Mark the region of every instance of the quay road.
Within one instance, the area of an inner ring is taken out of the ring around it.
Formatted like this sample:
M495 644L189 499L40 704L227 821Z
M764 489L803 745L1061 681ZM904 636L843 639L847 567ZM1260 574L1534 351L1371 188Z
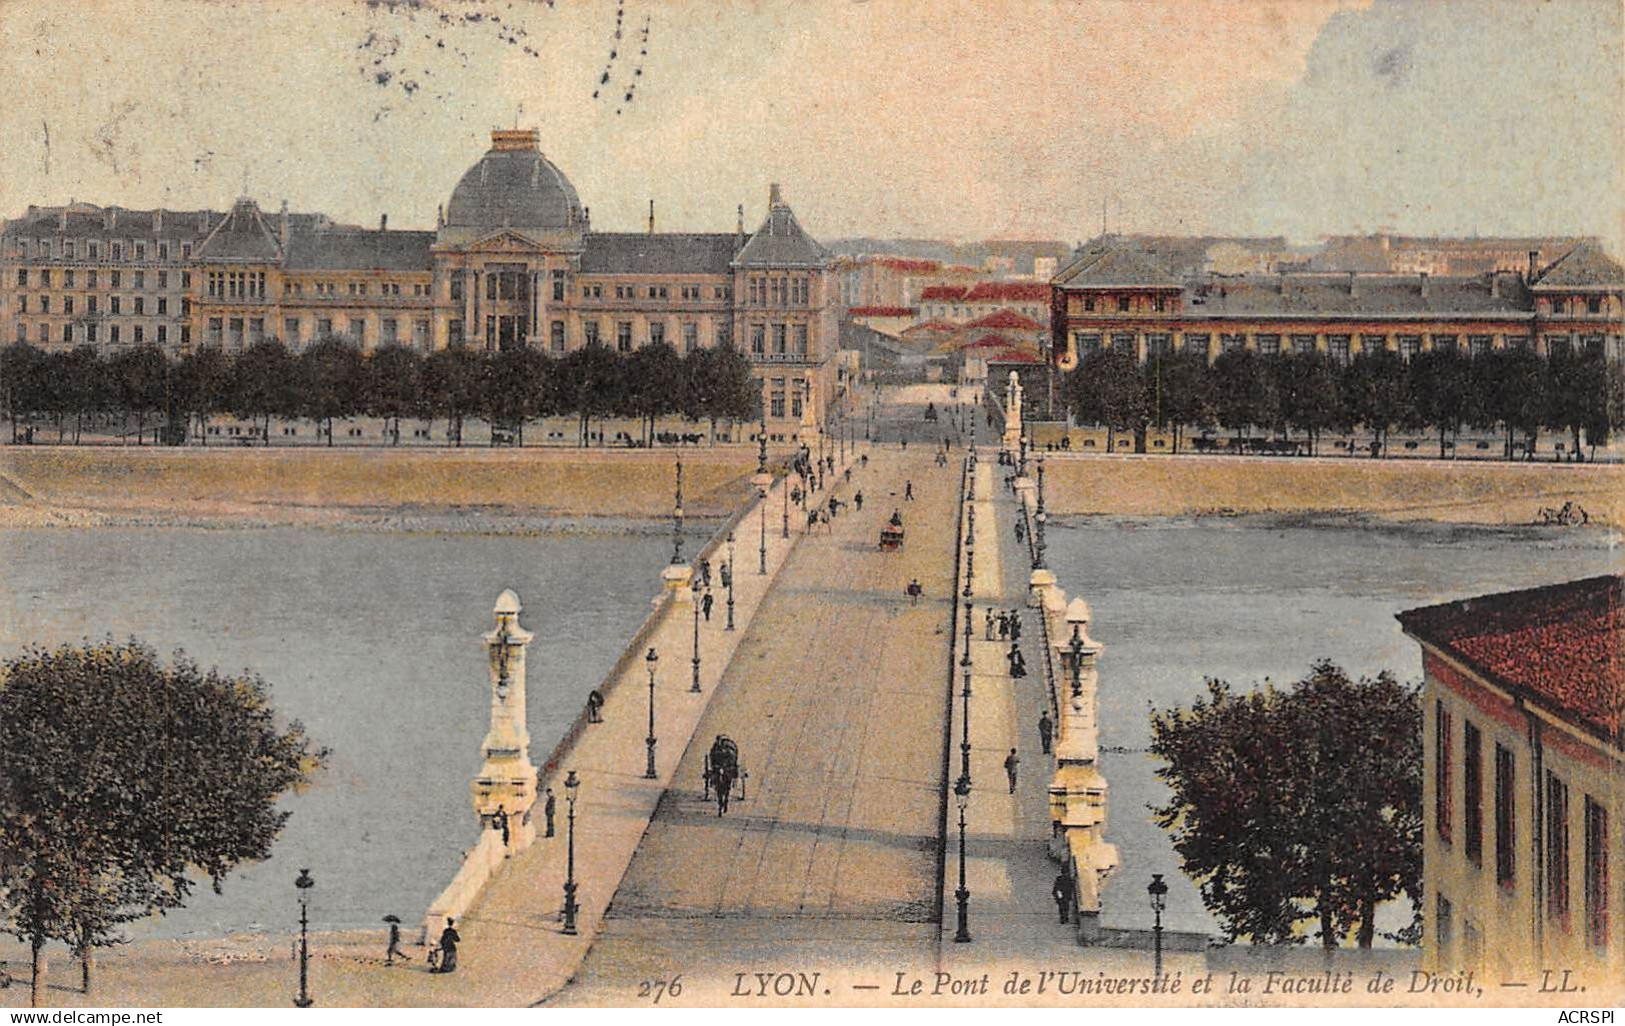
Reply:
M574 980L551 1003L589 1005L643 1003L639 984L683 975L682 1004L727 1003L738 972L825 971L818 1003L873 1001L875 992L850 990L852 982L890 985L874 967L927 972L936 965L939 821L943 790L943 742L961 449L943 468L934 465L936 426L918 422L910 446L871 449L869 463L835 493L843 500L861 488L866 502L801 541L758 610L605 915L599 937ZM718 733L735 739L747 772L746 796L721 817L700 792L704 755ZM895 508L903 514L908 537L902 553L879 553L877 533ZM904 590L917 577L925 595L912 605ZM909 480L916 499L903 498Z

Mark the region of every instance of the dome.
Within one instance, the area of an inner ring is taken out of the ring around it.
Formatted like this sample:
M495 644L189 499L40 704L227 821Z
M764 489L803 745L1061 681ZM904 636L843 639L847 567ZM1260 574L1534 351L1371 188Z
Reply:
M445 227L487 229L509 227L518 229L551 230L584 226L585 220L576 190L562 172L540 153L536 129L493 131L491 149L465 173L453 191L445 213Z

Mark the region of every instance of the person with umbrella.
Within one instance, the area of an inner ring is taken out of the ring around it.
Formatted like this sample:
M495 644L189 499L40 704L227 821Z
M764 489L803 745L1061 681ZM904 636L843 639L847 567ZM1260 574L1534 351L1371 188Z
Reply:
M400 918L393 914L384 916L383 921L389 925L388 942L386 953L386 965L393 965L396 957L409 961L410 957L400 948Z

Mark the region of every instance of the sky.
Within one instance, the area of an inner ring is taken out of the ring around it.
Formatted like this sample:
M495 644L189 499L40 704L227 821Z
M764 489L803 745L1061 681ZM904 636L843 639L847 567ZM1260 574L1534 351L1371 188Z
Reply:
M429 229L460 175L486 150L491 127L538 127L544 152L574 183L598 230L642 230L652 198L660 230L731 230L740 203L750 228L760 221L774 180L815 236L1083 239L1107 226L1115 232L1282 234L1304 243L1330 233L1595 235L1625 253L1625 27L1620 0L862 0L618 0L255 0L0 0L1 217L70 199L131 207L222 208L246 191L264 206L323 211L342 221Z

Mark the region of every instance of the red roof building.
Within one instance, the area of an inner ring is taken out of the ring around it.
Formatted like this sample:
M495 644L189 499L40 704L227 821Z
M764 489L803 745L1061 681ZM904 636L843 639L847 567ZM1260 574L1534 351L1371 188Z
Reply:
M1424 679L1424 959L1430 970L1481 969L1500 980L1538 979L1541 967L1566 966L1601 989L1625 979L1625 576L1611 575L1408 610L1397 616L1406 634L1421 644Z

